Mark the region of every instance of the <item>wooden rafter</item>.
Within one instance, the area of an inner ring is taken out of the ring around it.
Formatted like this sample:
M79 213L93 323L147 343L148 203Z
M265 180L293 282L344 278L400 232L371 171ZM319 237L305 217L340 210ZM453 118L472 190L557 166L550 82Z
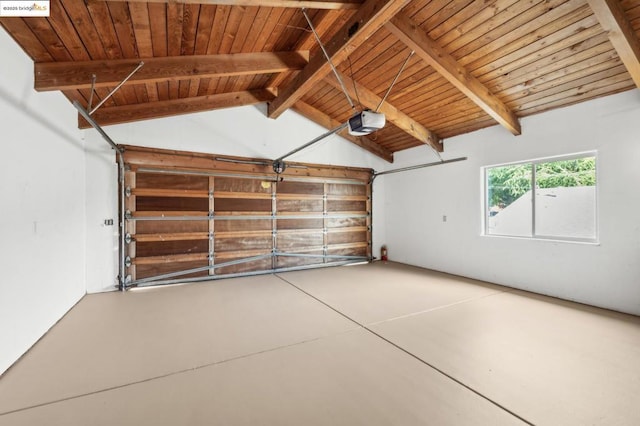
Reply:
M190 4L213 5L244 6L276 7L285 8L331 9L357 9L364 0L103 0L109 2L127 2L132 3L136 2L147 3L179 3ZM97 0L89 0L92 1L99 1Z
M365 87L355 82L351 81L345 84L350 97L359 99L363 106L372 110L376 110L380 104L379 112L383 113L387 120L416 139L423 143L427 144L439 152L443 152L443 146L440 142L438 135L428 129L386 101L380 105L382 99L377 95ZM323 80L338 90L343 90L334 75L329 75Z
M142 59L145 65L129 79L126 84L141 84L165 81L176 81L187 78L208 78L275 73L301 69L308 63L309 55L308 51L295 51L293 52L270 52L162 57ZM139 64L140 59L125 59L123 60L101 60L74 62L55 62L35 63L35 89L39 91L81 89L91 88L92 75L96 75L96 88L116 86Z
M104 107L97 110L91 117L100 125L110 125L163 117L239 106L250 105L269 101L274 98L273 91L265 89L187 98L111 107ZM79 128L87 128L91 126L79 115Z
M640 88L640 42L620 5L620 2L616 0L588 0L590 6L596 17L603 28L607 31L608 37L634 81L637 87Z
M422 30L416 23L406 16L397 15L385 26L390 31L439 73L499 123L515 135L521 134L521 128L517 118L513 112L485 86L471 74Z
M328 129L332 129L342 124L338 121L332 118L310 105L302 101L298 101L293 105L292 109L312 121ZM380 145L363 136L357 137L350 135L346 128L337 134L344 138L390 163L393 163L393 153Z
M325 48L334 65L341 63L349 54L363 43L407 4L408 0L395 1L391 0L367 0L334 36L326 45ZM275 100L269 104L268 117L276 118L303 96L307 91L325 77L331 70L330 65L322 53L318 52L288 86L281 90Z

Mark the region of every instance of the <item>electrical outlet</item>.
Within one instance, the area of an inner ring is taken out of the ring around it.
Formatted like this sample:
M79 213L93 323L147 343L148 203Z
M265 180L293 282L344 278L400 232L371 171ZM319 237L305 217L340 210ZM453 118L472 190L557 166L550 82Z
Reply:
M104 225L107 226L112 226L114 223L113 219L105 219L104 221Z
M447 216L445 215L442 216L442 221L445 222L447 222Z

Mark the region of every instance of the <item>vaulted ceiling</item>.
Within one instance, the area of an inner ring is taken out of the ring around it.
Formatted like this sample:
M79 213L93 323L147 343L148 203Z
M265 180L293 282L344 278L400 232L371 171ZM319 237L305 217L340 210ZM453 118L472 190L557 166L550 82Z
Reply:
M425 144L441 152L443 139L497 124L515 136L521 133L520 117L640 87L640 2L636 0L366 0L308 1L290 0L51 0L48 18L0 18L0 23L33 60L36 91L58 90L90 111L94 120L102 126L201 111L268 102L268 116L274 120L290 108L331 130L345 121L357 111L367 108L385 113L387 126L367 136L355 137L340 133L353 142L390 162L397 151ZM305 12L322 42L317 42ZM335 77L330 64L336 67L343 84ZM89 124L79 116L80 128ZM332 63L327 60L320 47L324 47Z

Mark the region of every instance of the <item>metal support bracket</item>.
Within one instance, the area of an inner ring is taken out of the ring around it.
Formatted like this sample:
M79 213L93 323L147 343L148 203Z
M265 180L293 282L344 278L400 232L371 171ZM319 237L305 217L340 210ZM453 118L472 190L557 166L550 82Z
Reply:
M98 109L117 91L145 64L142 60L135 69L120 83L99 103L97 104L95 108L91 109L87 114L91 115ZM93 85L92 87L92 95L93 93ZM88 108L91 108L90 104Z

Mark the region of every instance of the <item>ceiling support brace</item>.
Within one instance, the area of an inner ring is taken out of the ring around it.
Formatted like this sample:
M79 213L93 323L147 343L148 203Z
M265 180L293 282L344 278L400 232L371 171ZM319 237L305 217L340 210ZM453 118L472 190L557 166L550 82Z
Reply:
M348 121L342 124L317 137L303 145L277 158L274 162L274 172L277 165L284 165L284 159L320 141L325 138L334 134L340 131L348 126ZM284 172L284 166L282 170ZM277 173L283 173L275 171Z
M306 19L322 51L338 81L341 86L344 93L352 109L356 110L355 106L338 72L319 37L311 21L304 8L303 7L302 12Z
M75 100L73 104L80 114L105 140L117 153L119 169L119 198L120 206L119 229L120 244L119 245L119 264L118 287L120 291L126 291L125 261L125 231L124 227L125 219L125 190L124 179L125 171L123 155L124 149L116 144L95 121L85 109Z
M380 108L383 104L387 98L398 79L412 56L414 55L415 51L412 50L407 58L406 58L398 72L394 78L392 82L384 96L379 103L374 112L378 112Z
M395 169L379 172L374 173L372 181L377 177L383 175L396 173L408 171L418 169L435 166L456 162L467 160L467 157L460 157L458 158L429 163L411 166Z
M91 115L98 109L118 90L143 66L145 62L141 61L135 69L121 82L103 99L94 107L96 108L91 109L91 102L93 95L94 91L95 79L96 81L95 74L92 79L92 87L91 96L88 108L89 110L88 115Z

